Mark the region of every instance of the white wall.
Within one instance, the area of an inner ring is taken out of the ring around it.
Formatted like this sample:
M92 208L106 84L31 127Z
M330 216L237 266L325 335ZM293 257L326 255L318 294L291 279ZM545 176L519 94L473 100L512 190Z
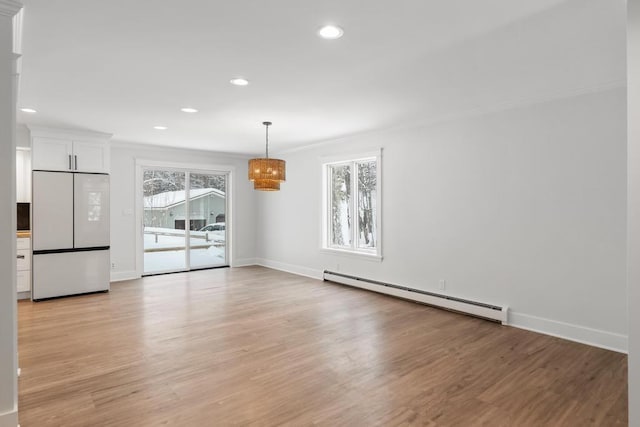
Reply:
M629 344L629 426L640 426L640 309L640 244L640 95L640 0L629 0L628 5L628 115L628 181L629 185L628 194L628 262Z
M626 350L626 185L625 88L616 88L413 129L382 132L352 138L287 155L288 179L280 193L259 194L261 237L258 254L264 264L316 276L325 269L437 292L439 279L447 279L447 293L469 299L510 306L512 324L620 350ZM321 183L320 157L360 149L365 150L383 147L383 259L382 263L320 253Z
M12 20L12 16L17 12L19 5L13 2L1 2L0 7L0 419L0 427L15 427L17 423L17 339L16 298L16 168L15 124L14 71Z
M386 80L373 82L364 70L361 76L346 75L344 80L360 90L360 99L350 101L376 105L378 110L388 112L386 120L375 120L378 127L445 119L459 116L461 112L484 110L493 106L504 107L545 100L554 97L587 92L595 88L608 88L623 85L626 79L625 54L625 0L570 0L561 2L556 6L438 51L416 59L415 63L403 63L401 67L391 59L387 59ZM366 90L373 85L384 89L384 95L374 97ZM362 122L372 121L366 113L369 108L363 108ZM407 109L407 100L413 101Z
M316 276L324 268L437 292L438 279L447 279L447 293L511 307L511 324L623 351L627 349L626 282L625 5L623 0L570 0L548 10L448 48L431 56L428 67L393 68L391 77L404 90L429 87L414 113L385 131L336 140L315 148L281 155L288 161L288 180L281 193L259 195L261 240L257 254L263 264ZM345 151L373 149L383 147L383 263L320 254L320 157ZM386 105L394 99L371 100Z
M211 152L165 148L146 145L121 143L113 142L111 147L111 259L116 268L112 270L112 280L120 280L136 277L136 262L135 165L136 159L195 165L230 165L236 168L233 184L233 209L232 213L233 229L232 261L234 266L253 263L255 256L255 244L256 222L255 218L256 200L251 184L247 181L247 159L240 156L233 156Z
M31 148L30 134L29 129L23 124L17 124L16 129L16 147L21 148Z

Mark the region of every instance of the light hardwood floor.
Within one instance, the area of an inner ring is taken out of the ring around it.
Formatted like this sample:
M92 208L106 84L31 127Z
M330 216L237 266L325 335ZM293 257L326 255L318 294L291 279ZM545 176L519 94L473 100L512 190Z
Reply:
M112 284L112 292L36 303L19 302L19 357L22 375L19 381L19 414L22 427L43 426L207 426L248 425L399 426L404 425L459 426L627 425L627 361L624 355L359 290L258 267L248 267L159 276Z

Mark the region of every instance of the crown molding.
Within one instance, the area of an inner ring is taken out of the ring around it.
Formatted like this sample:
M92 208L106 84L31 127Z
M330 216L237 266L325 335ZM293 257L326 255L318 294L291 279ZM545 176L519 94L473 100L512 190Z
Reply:
M21 2L13 0L0 0L0 16L12 17L18 13L22 8L23 6Z
M94 131L79 129L57 128L32 125L27 125L28 128L32 137L44 137L68 139L75 139L75 138L87 140L87 139L100 141L109 140L113 135L109 133L98 132Z
M618 89L626 87L626 80L612 80L605 83L553 91L532 96L519 97L508 101L493 103L478 107L454 110L445 114L430 116L414 120L407 121L386 127L364 130L314 142L302 146L279 150L272 150L274 155L292 154L293 153L316 149L342 142L347 142L355 138L387 132L393 132L433 126L442 123L515 109L553 101Z
M23 27L23 23L24 9L22 9L13 17L13 52L17 54L22 54Z
M111 148L137 150L152 150L158 152L165 152L170 153L181 152L190 152L196 154L215 154L226 157L233 160L247 160L256 156L248 154L229 152L213 150L194 148L165 145L161 145L149 143L145 143L122 140L113 140L109 143Z

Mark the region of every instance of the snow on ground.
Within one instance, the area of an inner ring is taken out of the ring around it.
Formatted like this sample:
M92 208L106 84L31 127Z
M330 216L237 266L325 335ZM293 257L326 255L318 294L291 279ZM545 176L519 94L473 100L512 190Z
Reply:
M144 273L153 273L185 269L185 242L184 230L160 229L154 228L152 233L147 227L144 236ZM208 232L208 236L203 232L191 232L190 243L192 247L190 254L191 268L213 266L226 264L225 255L225 237L224 232Z
M185 247L185 234L184 230L178 230L159 228L152 228L146 227L144 234L144 245L145 251L149 249L171 248L178 247ZM226 238L225 231L214 231L208 232L190 231L190 242L191 246L200 246L209 244L224 245Z
M185 269L185 250L179 250L175 251L147 252L144 255L144 273L153 273ZM225 248L212 246L208 249L194 249L190 251L191 264L191 268L206 267L226 264L225 259Z

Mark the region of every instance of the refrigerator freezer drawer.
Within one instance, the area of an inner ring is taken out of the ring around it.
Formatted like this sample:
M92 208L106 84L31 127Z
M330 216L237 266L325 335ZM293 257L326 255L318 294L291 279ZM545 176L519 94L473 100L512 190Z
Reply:
M110 250L96 250L94 251L66 252L62 253L38 254L33 254L33 280L32 299L36 300L61 296L109 290L110 268Z

